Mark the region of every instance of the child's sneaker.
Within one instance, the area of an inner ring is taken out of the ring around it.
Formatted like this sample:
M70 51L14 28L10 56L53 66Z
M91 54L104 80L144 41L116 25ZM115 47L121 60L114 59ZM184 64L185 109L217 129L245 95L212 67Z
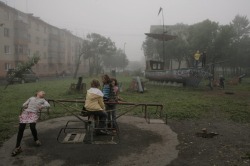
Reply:
M41 146L41 142L38 140L36 141L35 142L37 146Z
M19 146L19 147L14 149L11 154L13 157L17 155L22 152L21 146Z

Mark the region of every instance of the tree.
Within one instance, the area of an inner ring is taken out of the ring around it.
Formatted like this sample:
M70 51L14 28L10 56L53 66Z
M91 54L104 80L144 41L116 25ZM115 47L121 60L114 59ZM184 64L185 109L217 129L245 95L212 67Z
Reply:
M88 51L89 55L86 55L86 57L90 57L92 58L92 62L90 65L90 74L91 76L94 72L97 76L100 73L103 67L103 63L104 59L106 59L110 58L112 54L116 51L116 47L113 41L109 38L107 38L99 34L93 33L87 35L87 39L89 40ZM91 60L90 61L91 63Z
M126 55L123 50L119 49L116 51L114 58L115 57L116 64L115 62L116 65L114 66L117 68L123 69L123 71L128 64L128 60Z
M178 38L170 41L164 42L164 46L165 50L163 51L163 48L162 42L151 38L147 37L142 46L146 59L162 60L165 59L164 57L166 57L167 62L166 63L166 64L168 68L170 61L171 63L170 59L174 59L175 60L179 63L178 68L180 68L181 63L187 54L187 31L188 25L182 24L175 24L177 25L170 26L166 26L168 33L169 34L173 35L178 36ZM170 68L172 68L172 66L170 63ZM162 33L160 32L153 32L156 33ZM164 55L163 56L163 52L166 54ZM159 31L161 30L160 28Z
M207 51L207 61L212 63L220 61L230 61L227 63L228 67L233 68L235 74L241 74L241 69L245 69L250 66L250 26L250 22L246 16L237 15L232 21L229 25L219 25L218 23L208 20L208 19L198 23L191 25L178 24L171 26L167 26L168 33L178 36L178 38L172 41L165 42L165 52L166 56L170 59L174 59L179 62L179 67L184 58L190 67L194 59L193 57L194 53L198 50L203 51ZM156 60L157 57L154 56L158 53L158 59L163 57L162 53L163 51L161 42L155 40L147 37L142 46L145 56L149 59L153 58ZM222 65L226 67L226 64Z
M103 61L103 65L108 68L115 68L124 69L128 64L128 60L126 55L123 50L119 49L117 49L113 54L108 57L110 58L104 58Z
M230 24L233 28L235 32L235 38L234 38L236 42L238 42L245 37L249 37L250 27L249 23L250 23L247 17L245 16L236 15L234 19L233 19L231 24Z
M166 54L169 59L173 59L170 61L170 69L172 69L172 64L172 60L175 60L178 62L178 70L180 67L182 62L184 58L185 59L188 54L188 46L187 39L188 35L187 34L188 26L184 24L178 24L168 27L168 32L173 35L178 36L177 39L166 42L165 51Z
M6 84L5 89L12 83L14 79L18 77L19 78L23 78L23 75L25 71L30 70L31 70L31 68L39 62L40 58L39 56L35 55L31 57L30 57L27 62L22 63L18 64L18 65L12 72L8 79L8 83Z
M147 59L151 59L153 58L155 53L156 53L155 45L156 41L153 39L149 37L146 37L146 39L143 43L142 46L143 52L144 50L144 55L146 58Z
M122 69L123 67L123 70L126 68L129 62L129 61L125 53L122 53L122 55L121 53L119 57L118 55L118 64L121 64L119 65Z
M234 32L231 26L227 25L223 25L218 28L216 35L212 41L212 42L209 48L209 51L212 56L210 58L212 62L215 62L219 60L228 60L230 55L230 48L232 44L232 40L234 33Z
M211 47L213 47L213 43L218 32L218 27L219 27L218 23L214 22L211 21L207 19L199 23L191 25L188 29L188 36L187 40L189 49L189 61L193 62L194 59L193 58L194 53L198 50L201 52L207 50L208 58L208 60L211 60L211 56L216 56L211 51Z
M79 46L80 48L79 47L80 51L79 49L78 59L76 61L76 66L75 71L73 77L73 79L76 79L80 64L81 64L81 60L82 56L84 56L86 53L86 51L88 47L87 46L87 42L89 41L85 40L84 40L82 44L82 46Z
M169 41L166 46L167 46L166 49L167 47L167 52L170 56L170 58L176 60L178 63L178 69L180 69L180 66L182 61L185 57L187 54L188 53L187 44L183 39L179 38L172 41ZM171 68L172 70L172 66L171 64Z
M249 43L250 23L247 17L245 16L236 15L234 19L232 21L231 25L234 31L233 42L231 48L231 50L233 53L231 57L231 64L235 71L235 75L236 73L237 75L241 73L241 68L248 65L249 66L250 64L248 63L249 64L244 63L249 59Z

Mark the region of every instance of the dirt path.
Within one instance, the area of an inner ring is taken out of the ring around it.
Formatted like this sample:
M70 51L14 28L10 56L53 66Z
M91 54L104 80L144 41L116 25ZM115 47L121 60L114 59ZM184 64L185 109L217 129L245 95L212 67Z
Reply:
M178 158L171 162L170 166L183 166L181 165L190 166L250 166L250 124L243 124L235 123L231 121L222 120L218 119L208 119L176 121L169 121L169 124L175 133L176 132L178 135L178 139L180 143L177 148L179 152ZM201 132L201 128L207 128L207 132L215 132L219 134L219 135L212 138L206 138L198 137L194 134L197 132Z

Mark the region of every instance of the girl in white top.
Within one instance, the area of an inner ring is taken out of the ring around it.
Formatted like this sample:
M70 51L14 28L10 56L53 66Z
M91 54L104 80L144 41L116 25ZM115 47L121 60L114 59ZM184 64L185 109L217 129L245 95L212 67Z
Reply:
M19 117L19 129L17 137L16 148L13 150L12 155L13 156L14 156L22 152L21 146L20 146L24 131L27 123L30 124L30 129L32 133L36 145L40 146L41 144L42 143L38 140L36 127L36 123L39 118L39 110L44 109L42 108L50 107L50 104L44 99L45 95L45 92L43 91L38 91L35 97L30 97L23 105L24 110L23 111Z

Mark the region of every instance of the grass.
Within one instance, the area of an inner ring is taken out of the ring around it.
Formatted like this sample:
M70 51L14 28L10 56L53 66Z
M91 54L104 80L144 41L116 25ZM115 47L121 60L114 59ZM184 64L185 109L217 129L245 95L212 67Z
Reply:
M129 102L146 103L160 103L164 105L164 113L168 115L168 118L175 119L193 119L202 117L215 116L222 119L227 119L242 123L250 123L250 79L244 79L242 84L235 86L226 85L226 90L221 90L215 87L214 91L210 91L208 87L202 86L194 88L173 87L169 86L146 84L147 90L145 93L138 93L125 90L129 87L131 81L131 77L118 77L118 80L123 83L123 87L124 91L120 95L123 99ZM20 108L23 103L38 90L44 90L46 93L46 98L55 99L67 99L84 98L84 93L73 93L68 90L71 83L76 83L77 81L68 78L50 81L43 81L36 83L19 84L11 85L4 91L4 86L0 86L0 145L7 139L15 133L17 132L18 122L18 116L20 112ZM52 118L69 115L71 114L58 105L57 104L56 106L50 114L48 118ZM140 109L136 109L132 114L137 115L141 114ZM71 103L72 106L82 108L82 104ZM89 85L91 78L87 78L83 81ZM234 95L228 95L224 93L226 91L234 92Z

